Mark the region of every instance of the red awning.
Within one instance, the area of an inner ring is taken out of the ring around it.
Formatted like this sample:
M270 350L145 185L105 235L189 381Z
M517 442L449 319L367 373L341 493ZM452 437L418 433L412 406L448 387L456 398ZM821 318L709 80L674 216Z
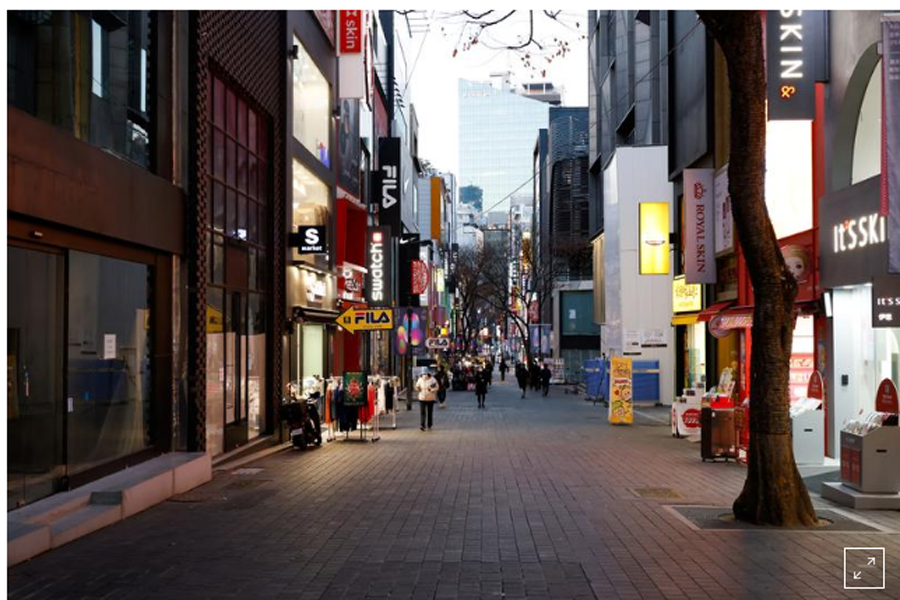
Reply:
M698 321L702 322L709 321L714 316L732 305L734 301L727 301L725 302L715 303L703 309L699 314Z

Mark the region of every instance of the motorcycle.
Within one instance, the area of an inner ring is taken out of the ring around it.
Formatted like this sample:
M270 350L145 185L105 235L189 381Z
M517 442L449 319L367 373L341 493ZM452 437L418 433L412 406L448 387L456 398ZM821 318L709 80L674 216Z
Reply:
M294 447L304 450L310 445L322 446L321 423L318 408L319 392L313 392L303 397L299 391L299 386L293 384L288 384L289 390L289 395L282 398L282 404L280 408L280 418L288 424L291 441Z

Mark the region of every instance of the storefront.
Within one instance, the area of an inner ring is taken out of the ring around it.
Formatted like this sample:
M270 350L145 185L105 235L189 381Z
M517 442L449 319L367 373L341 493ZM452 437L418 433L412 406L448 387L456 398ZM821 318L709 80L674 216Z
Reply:
M699 321L700 311L703 305L702 298L703 285L697 284L686 284L684 274L674 278L672 292L673 311L672 324L675 328L676 362L676 371L680 374L676 379L676 396L682 396L684 388L707 388L706 327L705 323Z
M885 377L897 381L900 369L900 276L887 274L888 243L886 237L886 218L880 214L880 177L876 176L827 196L820 201L820 221L821 277L829 319L827 353L830 358L826 381L828 413L834 416L828 424L829 448L834 449L844 423L864 412L873 411L877 387Z
M290 381L299 381L312 376L329 377L334 369L334 357L331 351L335 343L336 332L334 322L339 313L335 308L336 298L336 278L331 274L303 264L296 264L288 269L288 301L292 308L290 320L290 331L287 336L288 352L290 363L288 370Z

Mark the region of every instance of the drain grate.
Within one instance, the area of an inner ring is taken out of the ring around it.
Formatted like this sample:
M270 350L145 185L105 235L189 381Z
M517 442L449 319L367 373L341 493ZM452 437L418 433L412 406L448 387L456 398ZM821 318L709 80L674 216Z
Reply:
M799 531L832 532L876 532L882 530L848 516L842 513L827 509L815 510L820 520L820 524L812 527L800 527L784 528L755 525L735 520L730 507L672 505L665 507L687 522L692 528L700 530L745 530L778 531L790 530Z
M246 467L244 468L238 468L231 472L232 475L237 475L241 476L248 475L255 475L260 473L265 469L259 468Z
M640 498L645 499L673 500L678 499L683 499L684 497L674 489L666 487L643 487L641 488L632 488L630 491Z

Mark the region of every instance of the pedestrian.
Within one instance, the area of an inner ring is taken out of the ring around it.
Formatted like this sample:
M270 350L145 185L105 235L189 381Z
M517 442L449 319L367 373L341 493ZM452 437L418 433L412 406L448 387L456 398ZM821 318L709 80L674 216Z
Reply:
M426 420L427 422L427 429L431 431L433 424L433 407L439 386L436 378L432 376L430 372L427 371L417 379L416 387L420 404L421 421L420 430L426 431Z
M528 386L528 381L529 375L525 365L521 363L517 363L515 373L516 378L519 386L522 392L521 398L525 398L526 391Z
M438 370L436 377L439 386L437 396L440 408L445 408L445 403L447 391L450 384L448 375L443 365L441 365Z
M540 368L536 360L531 361L529 368L530 382L532 389L536 391L540 390Z
M546 363L544 363L542 368L540 374L541 383L543 396L545 397L548 395L551 377L552 374L551 371Z
M501 376L501 381L505 381L505 375L509 368L505 360L505 358L501 358L501 361L499 367L500 372Z
M493 375L494 365L493 361L489 359L486 366L486 373L488 385L492 385L492 381Z
M476 395L478 402L478 408L485 408L485 402L488 385L488 375L483 371L477 375L475 386Z

